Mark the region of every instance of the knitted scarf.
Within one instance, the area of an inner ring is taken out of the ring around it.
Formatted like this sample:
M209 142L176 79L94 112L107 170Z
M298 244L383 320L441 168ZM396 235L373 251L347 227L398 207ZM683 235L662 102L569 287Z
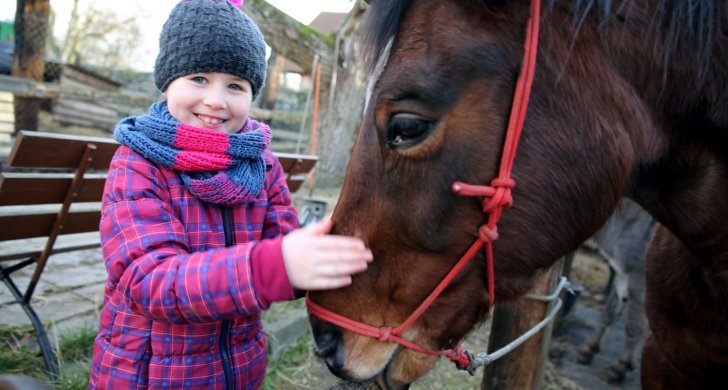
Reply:
M169 112L166 100L152 105L148 114L123 119L115 128L113 136L121 144L129 147L156 164L178 171L185 185L193 195L206 202L230 206L237 206L255 198L259 194L264 182L266 170L262 153L268 146L271 136L269 126L248 118L240 132L233 134L225 132L194 127L177 121Z

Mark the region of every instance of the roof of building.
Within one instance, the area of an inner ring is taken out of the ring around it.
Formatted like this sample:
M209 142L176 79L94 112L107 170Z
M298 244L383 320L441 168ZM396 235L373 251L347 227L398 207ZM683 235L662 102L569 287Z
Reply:
M334 33L338 30L348 15L347 13L322 12L308 25L325 34ZM285 58L285 62L283 68L283 72L298 73L303 73L302 68L297 64Z
M322 12L308 25L324 33L333 33L337 31L340 27L346 18L348 14L346 13Z

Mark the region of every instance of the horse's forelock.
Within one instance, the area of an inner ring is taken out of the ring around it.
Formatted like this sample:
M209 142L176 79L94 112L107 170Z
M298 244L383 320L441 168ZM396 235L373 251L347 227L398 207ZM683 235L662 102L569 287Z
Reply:
M361 43L364 55L365 71L370 75L375 69L380 57L386 49L387 45L397 33L404 17L413 0L379 0L372 3L367 12L367 16L362 28L364 32Z

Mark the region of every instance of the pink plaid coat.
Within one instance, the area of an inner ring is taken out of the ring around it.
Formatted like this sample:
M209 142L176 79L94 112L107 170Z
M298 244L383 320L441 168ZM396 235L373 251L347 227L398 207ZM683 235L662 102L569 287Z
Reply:
M262 332L260 314L271 302L294 298L283 264L280 245L281 236L298 227L297 218L280 164L271 152L265 151L267 170L264 187L257 199L243 206L231 209L227 223L231 226L233 247L226 247L225 229L221 207L203 202L192 196L174 171L157 166L127 147L121 146L112 161L106 183L100 227L103 254L108 274L98 336L96 338L89 388L133 389L152 388L197 389L224 389L227 384L233 388L259 388L265 375L267 343Z

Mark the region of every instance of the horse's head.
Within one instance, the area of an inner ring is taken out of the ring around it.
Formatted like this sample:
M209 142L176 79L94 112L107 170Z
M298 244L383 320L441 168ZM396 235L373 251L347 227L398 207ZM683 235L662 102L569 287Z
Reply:
M374 2L369 11L367 51L378 57L365 115L349 164L341 195L333 217L335 233L361 237L370 247L375 257L367 272L355 276L351 286L339 290L311 293L312 301L343 316L376 327L397 327L414 311L474 241L486 219L480 199L459 197L450 190L454 182L487 184L497 175L516 82L523 58L523 44L529 13L528 2L411 0ZM578 245L604 222L628 185L635 151L626 130L641 116L640 108L622 108L629 91L619 91L624 82L614 80L602 58L560 58L568 43L549 42L554 33L543 36L533 90L512 176L517 184L513 191L514 206L504 212L497 227L501 237L494 242L496 295L500 301L518 297L531 288L533 275ZM390 387L404 387L428 371L435 362L435 357L345 330L312 315L311 320L317 348L334 374L350 380L369 380L381 374ZM484 320L491 302L486 289L487 272L482 251L454 280L425 313L400 336L418 345L433 350L453 348L478 321ZM621 118L605 124L606 109ZM603 74L583 73L590 65Z

